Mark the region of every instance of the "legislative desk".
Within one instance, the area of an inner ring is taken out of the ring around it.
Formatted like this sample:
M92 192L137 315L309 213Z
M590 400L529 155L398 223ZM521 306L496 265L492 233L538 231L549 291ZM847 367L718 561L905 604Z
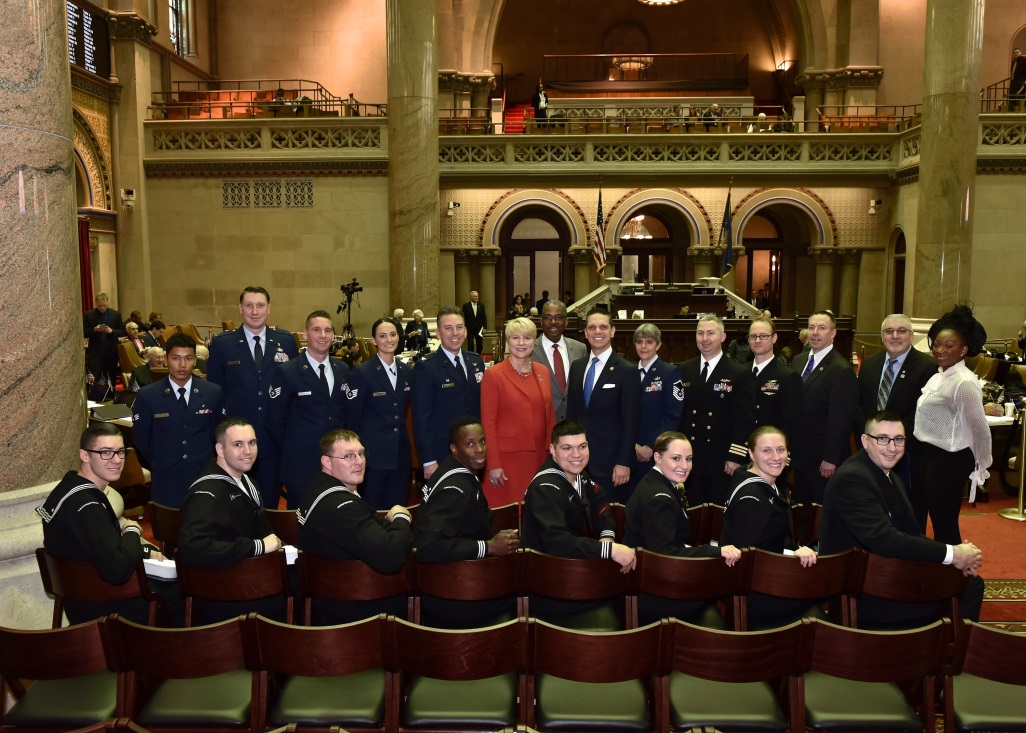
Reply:
M644 320L615 319L611 322L614 328L613 347L629 361L636 362L637 358L633 345L633 333L642 322L655 324L661 331L662 346L659 351L660 357L666 361L678 363L698 355L695 336L698 321L697 316L688 318L650 318L647 309ZM773 322L778 336L775 353L779 354L782 348L788 345L796 356L803 347L797 336L800 330L807 327L807 316L792 318L774 318ZM837 333L834 343L835 348L843 355L852 354L853 332L853 317L842 317L837 319ZM752 320L745 318L724 319L726 337L723 347L725 351L740 328L746 331ZM583 320L571 314L563 335L586 343L583 331ZM540 333L538 338L545 338Z
M726 315L729 307L727 296L722 293L693 293L689 285L678 289L660 289L634 294L621 293L614 298L611 307L611 311L625 310L629 318L637 309L644 312L644 320L661 319L671 319L681 311L682 307L687 306L691 314L704 313L712 313L722 317Z

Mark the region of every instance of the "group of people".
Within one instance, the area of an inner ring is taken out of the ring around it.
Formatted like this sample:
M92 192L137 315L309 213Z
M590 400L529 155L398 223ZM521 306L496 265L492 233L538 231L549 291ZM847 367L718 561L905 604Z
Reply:
M584 319L585 344L564 336L567 306L558 300L542 304L540 338L532 320L514 317L504 326L508 358L487 371L479 354L463 348L468 335L465 308L442 307L435 322L439 348L411 367L395 357L400 335L392 317L377 320L371 330L378 355L352 370L329 354L334 332L329 313L315 310L305 321L306 351L299 355L290 333L266 326L271 298L263 287L247 287L239 297L243 325L212 340L207 380L194 379L195 342L179 333L166 340L169 377L141 389L134 411L134 443L153 470L153 500L186 510L202 485L214 479L242 493L254 507L277 507L281 486L299 515L301 544L318 554L344 544L342 556L365 560L384 573L416 543L406 506L414 452L404 423L407 404L412 405L413 433L425 482L418 526L432 527L424 508L449 504L464 506L439 548L460 534L463 549L480 557L498 547L515 548L517 537L483 535L487 508L524 501L523 545L554 554L615 559L628 572L636 546L669 554L706 553L737 561L736 547L793 552L803 564L815 563L815 551L795 545L785 473L794 471L794 501L825 503L822 552L837 552L850 546L906 552L894 533L914 537L915 558L938 557L973 575L983 556L959 536L957 520L963 482L985 480L991 452L980 392L963 359L980 351L987 336L966 307L943 315L929 332L935 362L911 347L912 325L903 314L888 316L881 325L885 352L867 360L857 378L849 360L832 348L837 326L826 310L808 317L809 345L791 368L773 352L777 337L772 319L753 319L747 334L754 360L745 366L725 357L723 323L717 316L700 316L695 334L700 355L677 366L660 360L661 333L645 322L633 334L638 364L628 362L611 348L615 330L608 311L593 308ZM726 505L724 534L719 548L688 548L687 508L708 502ZM881 512L837 511L834 487L854 481L873 491ZM616 544L605 502L627 504L627 536ZM120 447L97 448L83 436L83 469L107 448L115 465L122 455ZM863 449L850 458L849 443L853 428ZM924 536L926 513L933 519L936 541ZM578 535L584 524L593 528L595 545ZM265 551L277 538L253 535ZM101 474L81 474L100 490ZM317 530L322 519L347 523ZM770 617L782 610L767 603Z

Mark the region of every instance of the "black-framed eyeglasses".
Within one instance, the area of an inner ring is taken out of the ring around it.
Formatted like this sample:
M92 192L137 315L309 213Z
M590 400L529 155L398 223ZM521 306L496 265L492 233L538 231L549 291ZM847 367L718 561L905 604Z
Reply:
M764 341L768 340L772 338L773 334L749 334L748 339L750 341Z
M367 456L364 450L362 450L357 453L347 453L340 456L329 456L327 457L342 460L347 463L352 463L358 458L363 459Z
M562 322L566 320L566 315L541 315L541 320L545 322Z
M112 449L107 448L98 450L88 449L82 449L88 452L99 455L102 460L111 460L116 456L121 459L127 458L126 457L131 448Z
M876 444L881 447L887 447L892 441L896 447L903 447L906 443L906 436L898 436L892 437L884 435L872 435L867 433L866 436L875 440Z
M882 330L882 334L888 336L892 336L897 335L904 336L912 333L912 330L904 327L898 328L890 328Z

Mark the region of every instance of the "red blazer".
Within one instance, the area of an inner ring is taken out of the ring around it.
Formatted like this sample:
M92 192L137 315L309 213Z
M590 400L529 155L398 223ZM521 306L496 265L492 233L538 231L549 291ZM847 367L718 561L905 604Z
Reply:
M549 372L546 367L531 361L531 376L520 376L508 359L486 370L481 387L482 423L488 445L488 470L502 466L500 453L525 452L546 453L555 419Z

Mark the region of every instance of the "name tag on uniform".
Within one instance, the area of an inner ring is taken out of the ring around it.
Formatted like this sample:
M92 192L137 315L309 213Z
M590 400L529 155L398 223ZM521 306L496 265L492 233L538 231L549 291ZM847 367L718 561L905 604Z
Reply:
M441 385L441 388L444 389L448 388L452 388L456 386L455 383L449 382L450 383L445 383Z
M388 392L381 391L383 392L378 392L372 393L372 397L386 396Z
M159 413L154 415L154 418L165 418L169 417L169 413Z
M310 396L312 393L312 391L302 391L304 392L299 392L298 391L297 396Z
M228 366L239 365L241 364L241 361L237 360L233 360L235 361L228 361L226 365Z

